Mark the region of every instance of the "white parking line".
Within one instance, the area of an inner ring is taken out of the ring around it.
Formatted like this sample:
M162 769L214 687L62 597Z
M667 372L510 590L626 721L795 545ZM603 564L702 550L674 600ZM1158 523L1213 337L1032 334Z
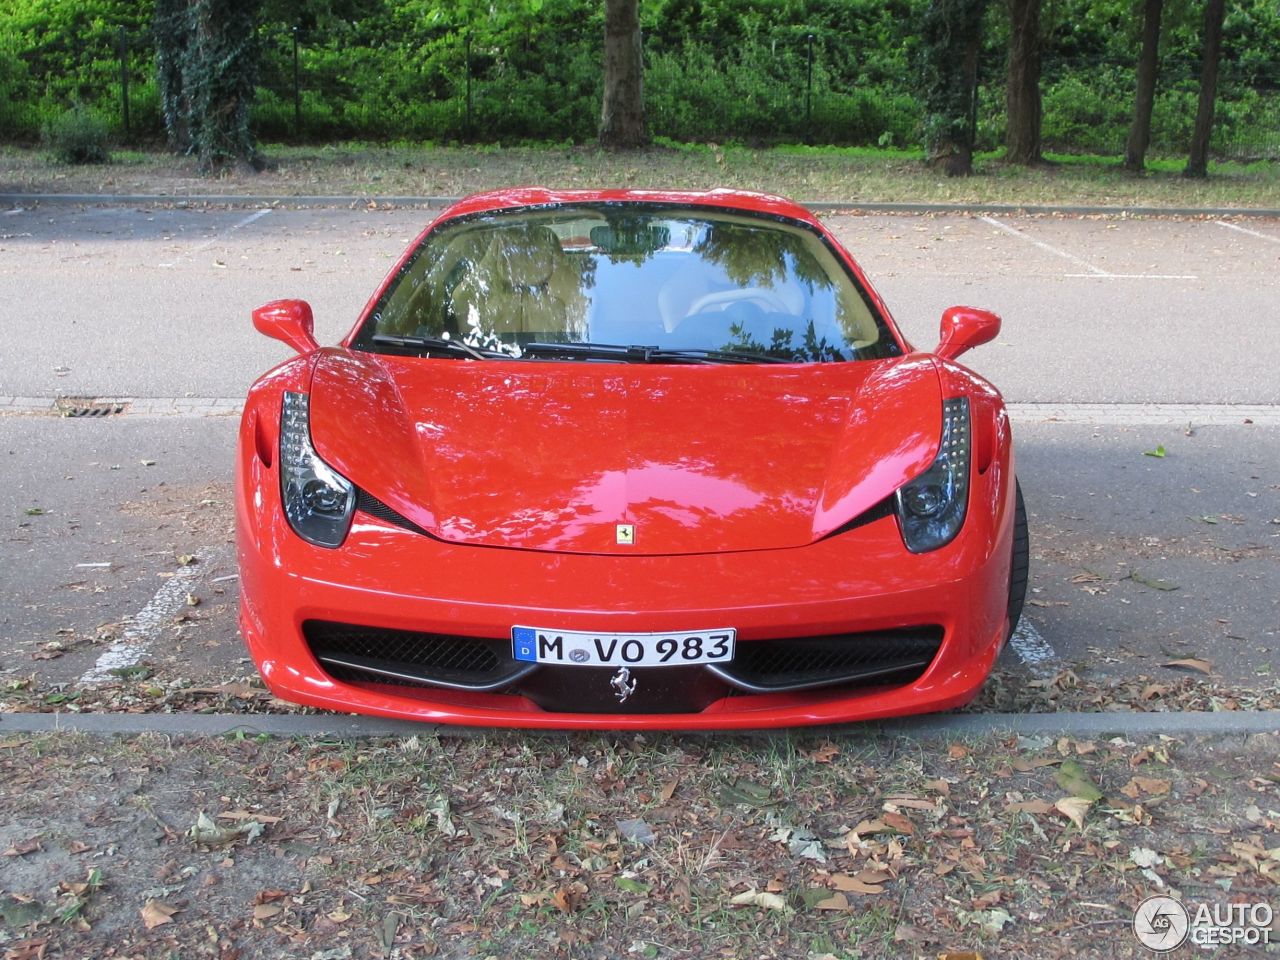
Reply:
M1230 426L1244 425L1265 426L1280 426L1280 405L1270 404L1110 403L1027 403L1009 402L1007 408L1011 419L1017 423L1076 424L1099 426L1167 425Z
M1031 673L1041 677L1050 676L1054 671L1054 665L1059 658L1051 645L1047 642L1028 618L1024 615L1020 620L1009 642L1014 651Z
M1158 280L1195 280L1200 279L1195 275L1129 274L1117 274L1106 271L1071 253L1034 238L1023 232L989 216L983 215L979 219L1011 235L1024 240L1040 249L1084 267L1088 273L1071 273L1064 275L1069 278L1084 278L1114 280L1119 279Z
M186 603L187 593L199 570L208 560L208 554L197 553L195 563L181 568L160 587L144 608L135 615L121 637L100 655L94 666L81 677L81 684L94 685L113 678L112 672L133 666L138 663L163 629Z
M1276 243L1280 243L1280 237L1273 236L1243 227L1236 224L1224 221L1212 221L1218 226L1230 229L1261 239Z
M989 216L984 215L979 217L980 220L1000 230L1030 243L1038 248L1057 256L1075 263L1089 271L1089 276L1106 277L1111 276L1107 272L1072 254L1036 239L1004 223Z
M229 227L211 237L188 252L185 256L191 258L217 243L222 241L231 234L253 223L272 212L272 208L264 208L246 216ZM158 267L171 268L175 266L174 262L158 263Z
M1084 278L1109 280L1126 279L1151 280L1199 280L1198 275L1170 275L1148 274L1065 274L1069 278Z

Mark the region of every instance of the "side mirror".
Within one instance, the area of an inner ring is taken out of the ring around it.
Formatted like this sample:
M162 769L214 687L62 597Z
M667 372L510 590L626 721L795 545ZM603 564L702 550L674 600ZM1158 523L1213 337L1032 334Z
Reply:
M1002 322L999 316L989 311L965 306L952 306L943 313L940 328L940 343L933 353L944 359L954 359L966 351L991 341L999 334Z
M305 300L283 299L270 302L255 309L252 313L254 326L260 333L283 342L303 354L319 349L313 333L314 326L312 309Z

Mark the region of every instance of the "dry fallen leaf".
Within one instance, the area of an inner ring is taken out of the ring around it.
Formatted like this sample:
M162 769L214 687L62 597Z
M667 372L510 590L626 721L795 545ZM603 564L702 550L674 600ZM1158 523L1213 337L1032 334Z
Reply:
M925 782L924 787L928 790L936 792L945 796L950 796L950 784L945 779L938 779Z
M253 914L253 919L260 922L274 917L284 911L281 905L270 903L260 903L254 907Z
M817 763L830 763L840 752L840 748L833 743L828 743L812 751L801 754L807 758Z
M996 906L1001 902L1003 895L1003 891L996 889L973 899L972 905L975 910L986 910Z
M16 857L23 856L42 850L37 836L26 840L16 842L9 847L3 852L3 856L10 857Z
M1137 866L1141 868L1151 868L1164 864L1164 859L1159 854L1149 848L1139 847L1133 847L1130 852L1130 860Z
M1213 666L1212 662L1205 659L1197 658L1184 658L1166 662L1161 664L1162 667L1173 669L1183 669L1197 671L1208 676L1213 670Z
M243 838L245 843L250 843L262 835L266 825L257 819L251 819L230 827L221 827L202 810L198 813L196 822L185 834L198 844L210 846L228 843Z
M153 899L148 900L140 912L144 925L147 929L152 929L158 926L172 922L172 916L180 910L176 907Z
M751 890L733 896L729 901L731 905L740 906L755 906L767 909L785 912L789 910L783 898L773 893Z
M659 799L664 803L670 801L679 783L679 778L668 781L659 791Z
M897 832L908 834L915 834L915 827L912 821L904 815L898 813L886 812L881 817L884 823Z
M1170 781L1162 779L1135 776L1119 791L1131 799L1138 800L1143 794L1158 796L1169 792L1171 786Z
M880 819L860 821L852 830L850 834L863 835L871 835L888 832L892 832L893 828Z
M901 796L903 797L891 797L886 800L885 809L891 804L900 808L923 810L935 813L938 812L938 805L936 802L916 797Z
M1019 758L1012 761L1011 766L1016 770L1020 772L1029 772L1042 767L1055 765L1062 762L1061 758L1049 757L1039 757L1027 759Z
M571 913L581 909L587 889L579 880L573 883L559 888L552 894L550 900L551 904L563 913Z
M1061 813L1066 816L1075 824L1078 829L1083 830L1084 826L1084 818L1093 801L1082 797L1064 797L1055 802L1054 806Z
M856 877L845 874L833 874L830 878L829 882L837 891L854 892L867 895L875 895L883 892L882 881L869 881L861 876ZM878 874L885 879L889 879L889 874Z
M845 895L840 892L836 892L832 896L818 901L814 904L814 908L820 910L846 910L850 909L849 901Z
M1006 803L1005 809L1006 813L1017 813L1021 812L1036 815L1045 814L1054 809L1054 805L1042 799L1033 799L1029 800Z
M4 960L44 960L46 948L48 944L48 937L38 939L27 939L8 949L4 955Z

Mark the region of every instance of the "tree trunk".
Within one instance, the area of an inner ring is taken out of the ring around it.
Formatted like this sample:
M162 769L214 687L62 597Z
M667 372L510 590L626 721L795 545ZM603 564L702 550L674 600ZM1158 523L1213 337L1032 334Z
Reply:
M1138 65L1135 107L1132 125L1126 142L1123 165L1126 170L1137 173L1145 169L1145 155L1150 142L1150 131L1159 61L1158 53L1163 5L1163 0L1145 0L1141 51Z
M649 141L644 112L642 43L638 11L638 0L605 0L604 74L602 114L598 142L607 149L630 149L646 145Z
M260 170L264 165L249 127L249 111L256 89L258 58L256 27L261 0L190 0L193 12L193 33L184 86L192 101L192 134L201 172L215 172L229 165L242 169Z
M168 143L176 151L196 154L201 172L214 172L228 165L259 171L264 165L249 127L249 110L255 93L258 58L256 23L262 0L156 0L153 28L156 42L156 67Z
M946 163L947 176L970 176L973 171L972 164L976 131L976 107L978 72L981 39L978 24L974 24L974 30L965 43L962 64L962 87L966 94L967 106L960 135L953 141L951 154Z
M157 0L153 16L153 31L156 52L155 61L162 115L165 125L167 146L174 152L184 154L190 151L192 144L189 122L190 104L182 82L183 64L187 56L190 31L187 0Z
M1043 40L1041 32L1041 0L1008 0L1010 27L1006 97L1007 116L1006 157L1008 162L1027 165L1038 163L1042 158L1041 128L1042 124L1042 104L1040 84L1042 66Z
M1199 103L1191 144L1189 159L1183 176L1194 178L1206 178L1208 155L1221 53L1225 0L1207 0L1205 11L1204 53Z
M923 53L922 74L926 116L925 127L926 161L930 166L943 169L949 177L971 175L974 144L974 106L976 94L983 12L986 0L932 0L922 23Z

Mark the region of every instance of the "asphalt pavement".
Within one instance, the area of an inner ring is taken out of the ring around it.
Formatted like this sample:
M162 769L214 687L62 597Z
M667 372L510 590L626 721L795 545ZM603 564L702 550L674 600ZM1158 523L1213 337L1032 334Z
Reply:
M1157 672L1169 658L1205 658L1226 682L1267 685L1280 665L1280 341L1280 221L1265 219L866 214L830 216L829 222L866 269L913 342L931 347L943 308L957 302L993 308L1006 319L1002 337L965 358L1013 403L1020 473L1031 516L1033 582L1021 644L1007 651L1007 666L1033 676L1067 666L1102 677ZM0 680L24 677L75 684L99 671L111 638L166 679L227 680L248 670L233 624L237 584L231 546L230 481L235 401L258 374L289 352L253 332L248 311L265 300L295 295L312 301L320 340L333 342L351 327L367 297L432 213L418 208L35 205L0 211L0 648ZM132 397L135 407L120 416L79 420L42 413L58 397Z

